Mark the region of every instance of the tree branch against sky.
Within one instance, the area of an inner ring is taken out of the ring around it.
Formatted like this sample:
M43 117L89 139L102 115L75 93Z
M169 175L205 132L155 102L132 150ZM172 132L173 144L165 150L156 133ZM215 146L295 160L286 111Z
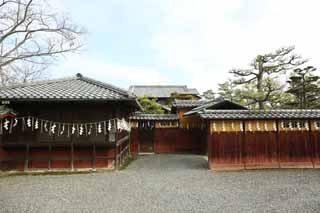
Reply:
M288 82L289 83L289 87L287 91L287 93L292 94L296 99L296 101L291 103L294 107L303 109L308 108L316 108L320 107L320 77L314 74L315 70L317 69L312 66L308 66L304 68L303 69L299 68L293 70L291 74L290 79Z
M17 81L26 81L31 80L42 73L52 63L60 56L70 52L77 52L82 46L81 36L85 31L74 24L73 24L69 17L60 12L55 11L45 0L2 0L0 3L0 80L3 85ZM28 69L32 66L32 70Z
M274 74L282 74L289 70L293 69L307 62L307 60L302 59L302 57L298 55L293 53L295 46L291 46L285 47L279 49L274 52L266 54L258 55L253 61L250 65L252 69L233 69L229 72L236 77L235 84L241 85L243 84L254 83L256 90L256 94L251 94L252 100L257 103L260 109L264 109L264 104L268 101L270 96L271 90L266 91L265 88L271 88L270 80ZM250 98L249 96L246 98Z

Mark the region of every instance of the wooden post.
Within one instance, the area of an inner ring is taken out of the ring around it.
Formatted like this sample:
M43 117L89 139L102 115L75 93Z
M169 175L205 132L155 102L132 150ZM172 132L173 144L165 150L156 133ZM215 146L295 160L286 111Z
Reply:
M307 145L308 151L308 153L310 157L311 163L312 161L313 168L315 168L314 157L315 157L314 154L314 144L312 142L312 134L311 127L312 129L311 122L312 121L308 120L308 135L309 133L308 138L309 140Z
M280 160L281 162L280 155L280 138L278 137L280 137L279 133L280 135L279 126L279 120L274 121L276 122L276 137L277 149L277 153L278 167L281 168L281 167Z
M114 169L117 169L118 165L117 164L117 142L115 139L114 144Z
M93 148L92 152L93 151L92 155L93 153L92 165L93 171L96 171L96 145L94 142L92 148Z
M29 144L26 144L25 158L25 162L24 169L26 171L28 171L29 159Z
M211 120L207 120L206 123L207 121L207 130L206 132L207 136L206 141L207 139L207 151L208 165L208 169L211 169L211 157L212 159L211 152Z
M70 161L70 165L71 171L74 171L74 146L73 141L71 141L70 146L70 156L71 154L70 159L71 157Z
M49 155L48 166L48 170L51 171L51 167L52 155L52 146L50 143L48 148L49 150Z
M246 169L246 151L245 142L246 136L245 138L246 133L246 129L245 122L243 119L242 123L243 129L242 135L241 150L241 159L243 163L244 169Z

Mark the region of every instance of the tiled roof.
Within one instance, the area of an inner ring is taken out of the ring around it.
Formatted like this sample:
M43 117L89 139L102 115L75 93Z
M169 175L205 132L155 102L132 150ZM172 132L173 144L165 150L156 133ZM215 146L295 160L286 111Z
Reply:
M201 111L209 109L213 109L236 110L245 110L246 108L242 106L227 100L221 99L216 99L205 103L204 104L197 107L188 112L187 112L183 115L191 115Z
M200 106L206 103L208 103L208 100L176 100L172 103L172 107L181 108L192 108Z
M320 117L320 110L204 110L197 113L199 114L201 118L206 119L319 119Z
M7 87L0 88L0 99L5 100L17 100L21 101L26 100L44 100L48 101L53 100L57 100L61 101L66 100L127 100L131 99L134 100L135 96L124 90L109 84L94 80L90 78L84 77L80 74L78 74L74 77L66 78L54 80L42 81L32 83L24 84L19 84Z
M156 98L170 98L172 93L184 94L189 95L187 94L199 96L199 91L198 93L197 89L191 88L191 89L184 85L180 86L181 85L134 85L129 87L129 91L139 97L146 96L148 96Z
M178 118L176 114L159 114L143 113L140 112L136 113L132 116L129 118L132 120L178 120Z

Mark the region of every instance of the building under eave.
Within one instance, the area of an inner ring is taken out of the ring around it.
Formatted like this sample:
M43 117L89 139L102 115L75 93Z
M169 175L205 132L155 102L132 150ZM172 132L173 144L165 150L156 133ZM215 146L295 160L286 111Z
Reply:
M124 90L109 84L105 83L77 74L75 77L21 84L0 88L0 101L5 109L2 114L3 117L0 122L1 127L0 148L0 166L2 170L23 170L46 169L52 170L57 169L107 168L114 167L116 160L115 144L121 137L125 136L128 129L127 122L130 115L140 109L135 96Z
M131 151L136 152L177 153L198 153L208 155L208 167L213 170L247 169L266 168L316 168L320 167L320 110L249 110L244 107L226 100L200 101L178 100L173 103L171 115L137 114L131 117L132 124L131 137Z
M167 111L171 108L172 102L175 99L199 100L201 97L197 89L193 88L188 88L187 86L183 85L133 85L129 87L129 91L138 97L145 97L143 96L149 97L155 99L158 103L162 105L164 110L169 113L171 111Z

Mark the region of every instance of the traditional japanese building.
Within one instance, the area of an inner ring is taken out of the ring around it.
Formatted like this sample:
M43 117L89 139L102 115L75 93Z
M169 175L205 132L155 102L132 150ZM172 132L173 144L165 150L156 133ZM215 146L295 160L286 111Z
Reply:
M114 167L116 162L117 148L117 142L125 137L129 128L127 121L130 115L135 111L140 109L135 96L120 88L78 74L74 77L16 85L0 88L1 115L0 126L0 169L5 170L22 170L47 169L51 170L58 169L105 168Z
M251 110L227 100L219 99L209 101L196 99L186 100L173 100L170 114L150 114L136 111L142 110L132 93L108 84L91 79L79 74L75 77L17 85L0 88L0 170L21 170L26 171L40 169L56 170L61 169L79 170L81 169L114 168L121 164L129 153L185 153L200 154L208 157L208 168L216 170L270 168L320 168L320 110Z
M196 114L203 109L245 109L244 107L223 99L218 99L209 101L203 100L175 100L172 105L172 114L157 114L135 113L135 115L131 116L131 151L134 152L177 153L182 153L205 154L207 149L206 134L206 123Z
M208 155L208 167L213 170L247 169L264 168L317 168L320 164L320 110L249 110L244 107L226 100L198 101L177 100L173 103L172 110L174 114L168 115L159 115L138 113L131 117L132 122L131 141L131 151L136 152L175 153L199 153Z
M155 99L158 104L160 104L166 113L170 113L172 103L173 99L177 99L182 100L186 99L189 100L199 100L201 97L197 89L193 88L189 88L185 85L133 85L129 87L129 91L131 92L138 97L147 97Z

